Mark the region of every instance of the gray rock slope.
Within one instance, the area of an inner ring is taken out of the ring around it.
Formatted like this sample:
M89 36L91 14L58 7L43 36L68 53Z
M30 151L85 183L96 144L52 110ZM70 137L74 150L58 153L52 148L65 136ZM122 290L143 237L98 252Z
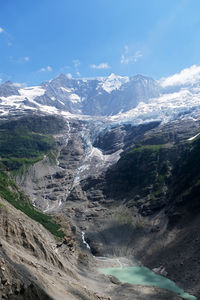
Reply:
M70 79L63 74L50 81L42 83L40 86L21 89L10 82L0 85L0 95L3 111L9 108L9 106L13 107L13 101L16 101L16 108L19 108L19 102L21 105L21 110L24 109L23 105L30 109L36 107L39 105L48 106L74 114L93 115L103 116L114 115L120 112L125 112L133 108L141 101L146 102L151 98L159 95L159 86L157 82L151 78L140 75L132 77L123 77L112 74L108 77L92 79ZM6 101L5 97L13 96Z

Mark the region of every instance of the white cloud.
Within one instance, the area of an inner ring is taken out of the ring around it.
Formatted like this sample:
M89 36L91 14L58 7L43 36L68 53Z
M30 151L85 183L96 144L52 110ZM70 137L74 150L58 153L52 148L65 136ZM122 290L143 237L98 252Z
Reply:
M132 62L132 63L136 63L140 58L142 58L143 55L141 51L139 51L139 50L134 53L131 53L128 45L125 45L124 47L124 51L122 55L121 56L121 61L120 59L121 64L128 64Z
M0 28L0 33L3 33L4 31L4 30L1 26Z
M16 58L12 56L9 56L9 58L12 63L23 64L26 62L29 62L30 61L30 57L26 56L27 57L22 57Z
M129 52L129 48L128 45L125 45L124 48L124 52L127 53Z
M122 54L121 57L121 61L120 59L121 64L128 64L130 62L130 58L124 56L126 55Z
M141 58L142 58L143 55L142 55L141 51L136 51L133 57L134 62L136 62Z
M77 59L73 60L73 61L75 72L75 74L78 76L80 76L79 67L81 63L79 59Z
M0 77L0 82L1 84L2 80Z
M48 67L44 67L40 69L40 72L51 72L53 70L51 66L46 66Z
M11 77L5 73L0 73L0 79L1 77L0 82L9 81L11 80Z
M79 59L74 59L76 60L73 60L74 67L77 68L80 66L80 62Z
M47 71L50 71L48 72L52 71L52 67L48 66L47 67Z
M28 57L24 57L24 61L28 62L29 60L30 62L30 58Z
M68 79L72 79L72 74L71 73L67 73L66 76Z
M106 69L110 68L109 64L107 63L101 63L97 65L95 64L90 65L90 68L95 69Z
M177 86L188 84L193 84L199 81L200 81L200 66L192 65L191 67L184 69L180 72L166 78L162 78L160 81L162 87Z
M27 83L22 83L14 82L13 85L14 86L18 88L22 88L27 86Z

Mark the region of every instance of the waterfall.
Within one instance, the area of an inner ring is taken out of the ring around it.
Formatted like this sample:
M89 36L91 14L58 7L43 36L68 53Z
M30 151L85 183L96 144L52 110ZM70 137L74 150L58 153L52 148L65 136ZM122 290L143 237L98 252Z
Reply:
M86 242L85 237L85 232L82 231L82 240L83 244L85 244L88 249L91 250L90 245Z

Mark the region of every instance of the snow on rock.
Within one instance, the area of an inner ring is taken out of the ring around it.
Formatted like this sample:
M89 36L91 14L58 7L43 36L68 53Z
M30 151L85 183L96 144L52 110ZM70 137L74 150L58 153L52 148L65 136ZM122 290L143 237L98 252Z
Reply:
M0 97L0 115L2 116L19 111L23 112L27 110L36 111L38 110L50 114L58 114L66 117L75 118L83 120L98 119L90 115L83 115L84 105L86 104L88 114L90 114L90 108L87 101L92 99L95 109L97 95L97 104L108 99L108 105L113 98L110 94L114 91L120 90L120 100L124 89L130 85L124 85L129 82L131 87L132 80L141 80L141 76L136 76L132 79L128 77L118 76L112 73L110 76L101 78L91 79L73 80L70 86L61 86L60 82L48 90L48 86L46 85L21 88L18 91L19 94ZM182 73L170 78L163 84L160 82L162 94L152 93L159 96L145 100L141 97L136 104L128 106L131 110L126 111L126 103L127 97L124 101L123 107L119 104L119 109L113 113L120 112L112 116L111 115L114 104L110 106L111 109L106 111L107 115L99 116L98 118L106 120L109 122L118 123L130 122L136 125L153 121L158 121L167 122L179 118L191 118L195 119L200 113L200 88L199 81L195 78L195 86L186 69ZM176 84L181 80L187 84L183 87L182 85L175 89L162 89L162 87L174 86L170 83ZM148 85L148 79L142 78L142 85ZM189 71L195 74L197 69L193 67ZM44 101L38 101L40 96L44 96ZM56 108L58 102L62 105L60 109ZM99 151L93 149L92 155ZM50 106L47 100L51 98ZM46 106L40 103L48 103Z
M61 105L65 106L64 102L63 102L59 100L57 100Z
M69 98L72 103L74 103L81 102L81 98L76 94L70 94Z
M43 112L50 114L59 114L59 110L56 108L52 106L42 105L37 103L38 109Z
M110 93L114 90L119 90L122 85L123 84L129 82L129 77L126 77L118 76L113 73L111 75L106 78L102 79L102 80L97 88L101 88L100 87L108 93Z
M129 111L124 113L120 113L109 118L115 122L126 121L131 121L135 124L139 124L147 122L156 121L161 121L165 123L176 118L181 115L183 116L188 113L192 116L200 113L200 90L196 90L182 89L178 92L163 94L159 97L151 98L148 103L140 102L137 107Z
M24 98L28 98L29 100L30 101L34 100L37 96L40 96L44 95L45 91L41 86L35 86L31 87L27 87L19 90L20 95Z
M74 91L74 89L72 88L60 87L61 90L65 92L70 93Z
M200 135L200 133L199 133L194 136L188 139L188 141L192 141L193 140Z
M1 105L14 107L19 108L22 103L26 100L28 100L36 105L38 105L38 103L34 101L35 98L44 94L45 92L46 91L39 86L35 86L33 87L29 87L18 90L20 95L14 95L6 97L1 97Z

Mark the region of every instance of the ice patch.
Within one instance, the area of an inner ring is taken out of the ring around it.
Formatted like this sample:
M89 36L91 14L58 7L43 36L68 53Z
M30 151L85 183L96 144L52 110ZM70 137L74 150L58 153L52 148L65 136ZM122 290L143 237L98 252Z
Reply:
M38 86L34 86L32 87L27 87L19 90L20 95L24 98L28 98L30 101L35 99L36 97L44 95L45 91L42 87Z
M71 94L69 97L70 101L74 103L81 102L81 98L76 94Z
M58 100L57 101L64 106L65 105L62 101Z
M45 90L39 86L35 86L33 87L29 87L21 89L19 89L19 91L20 95L13 95L6 97L1 97L2 102L0 104L2 106L9 106L16 109L20 109L24 107L29 109L33 110L37 109L35 107L31 107L27 105L24 105L24 101L27 100L31 102L37 106L41 108L41 110L49 112L48 111L54 112L52 110L49 106L45 106L37 103L34 99L39 96L42 96L45 92Z
M108 93L110 93L114 90L118 90L123 84L129 82L129 77L126 77L118 76L112 73L109 77L102 79L102 82L100 82L97 88L97 89L101 87L104 90Z
M180 115L183 115L188 112L192 118L193 114L199 114L200 106L200 94L195 94L191 91L186 89L182 89L178 92L170 93L168 94L164 94L159 97L155 98L151 98L148 103L141 102L133 109L129 111L124 113L120 113L114 116L110 117L110 119L116 122L120 122L121 121L125 122L130 121L134 122L135 125L147 122L156 121L162 121L163 123L167 122L176 118ZM193 110L195 112L192 114Z
M188 141L192 141L193 140L200 135L200 133L199 133L194 136L188 139Z
M72 88L68 88L60 87L61 90L65 92L70 93L75 90Z

